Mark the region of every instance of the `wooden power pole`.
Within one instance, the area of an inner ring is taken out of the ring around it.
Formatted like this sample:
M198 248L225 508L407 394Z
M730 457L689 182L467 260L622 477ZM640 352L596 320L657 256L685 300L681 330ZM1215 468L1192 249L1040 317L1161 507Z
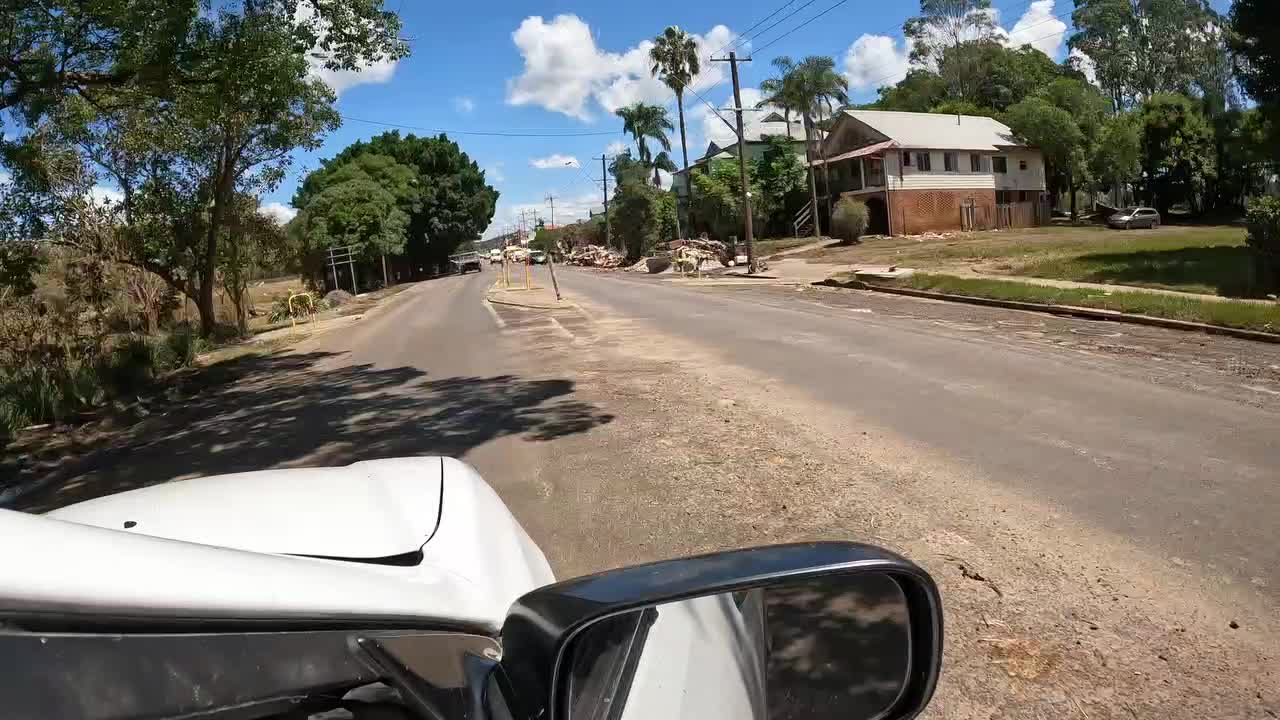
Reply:
M742 196L743 220L748 261L748 272L753 275L757 269L754 248L751 198L746 163L746 145L738 68L739 62L749 62L751 58L737 59L735 51L730 51L728 59L713 59L713 62L730 62L734 96L734 108L736 119L736 133L738 140L738 155Z
M609 211L609 207L607 177L607 154L601 154L602 174L603 201L605 221L605 247L611 247L611 233Z

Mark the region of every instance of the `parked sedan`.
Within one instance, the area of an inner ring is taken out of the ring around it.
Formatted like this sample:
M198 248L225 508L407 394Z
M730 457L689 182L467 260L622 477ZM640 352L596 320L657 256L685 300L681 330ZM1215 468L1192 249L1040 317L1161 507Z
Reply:
M1130 207L1125 208L1110 216L1107 220L1108 226L1120 229L1143 228L1158 228L1161 220L1159 213L1155 209L1143 207Z
M545 252L538 250L534 250L530 252L529 257L531 264L547 264L547 256Z

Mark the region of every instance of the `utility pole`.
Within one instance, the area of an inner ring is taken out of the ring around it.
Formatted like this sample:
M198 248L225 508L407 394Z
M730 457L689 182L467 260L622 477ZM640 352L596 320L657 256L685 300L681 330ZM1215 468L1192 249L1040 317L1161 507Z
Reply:
M727 62L731 64L731 70L734 95L734 109L736 117L736 133L738 140L738 155L743 201L743 220L748 261L748 272L753 275L757 269L754 251L751 200L746 164L746 145L744 133L743 114L739 80L738 63L749 62L750 58L739 60L734 51L730 51L728 59L713 59L713 62Z
M551 225L553 229L555 227L554 206L554 202L555 198L554 194L548 194L546 199L550 205L551 219Z
M602 176L603 198L605 221L605 247L611 247L611 234L609 210L607 175L607 155L603 153L600 158L602 166Z

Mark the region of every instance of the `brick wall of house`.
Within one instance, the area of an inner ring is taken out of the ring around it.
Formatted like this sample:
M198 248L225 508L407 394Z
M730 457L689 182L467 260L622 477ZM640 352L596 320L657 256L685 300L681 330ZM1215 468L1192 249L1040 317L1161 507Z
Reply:
M893 234L917 234L927 232L957 231L962 229L962 207L973 201L974 209L974 229L991 229L997 227L996 195L994 189L975 189L941 190L930 189L926 190L890 190L890 211ZM1034 202L1015 203L1011 213L1012 227L1031 227L1036 225L1036 206Z

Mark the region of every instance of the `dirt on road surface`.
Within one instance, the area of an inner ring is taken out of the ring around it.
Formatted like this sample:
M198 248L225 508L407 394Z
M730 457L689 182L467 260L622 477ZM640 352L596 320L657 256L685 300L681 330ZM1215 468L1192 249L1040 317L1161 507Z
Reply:
M579 377L578 395L618 416L620 421L561 444L560 478L585 478L579 482L550 481L548 495L569 494L595 511L590 523L529 522L552 550L560 573L599 569L601 547L619 548L612 565L735 546L810 539L857 539L889 546L927 567L942 587L948 626L944 679L929 716L966 718L1019 717L1136 718L1275 717L1280 686L1276 650L1280 645L1275 608L1247 589L1225 587L1212 571L1169 564L1032 497L992 484L976 472L893 434L847 407L833 407L730 364L651 325L620 318L585 303L592 320L558 321L575 335L568 345L548 341L543 368Z
M944 675L929 718L1274 718L1280 710L1280 631L1273 587L1239 582L1213 566L1165 556L1026 490L995 482L975 466L888 428L854 404L832 402L735 362L707 344L578 296L579 309L549 311L483 304L486 278L448 278L353 331L318 339L294 353L272 357L163 421L68 462L58 470L57 492L33 499L33 509L185 475L280 466L346 463L365 458L437 452L461 456L476 465L547 554L558 577L716 549L812 539L857 540L881 544L911 557L936 577L944 597L947 627ZM752 302L780 302L795 289L778 287ZM1007 342L1098 337L1048 333ZM941 326L921 310L920 323L948 332L965 332ZM1126 352L1072 347L1088 363L1091 352Z

